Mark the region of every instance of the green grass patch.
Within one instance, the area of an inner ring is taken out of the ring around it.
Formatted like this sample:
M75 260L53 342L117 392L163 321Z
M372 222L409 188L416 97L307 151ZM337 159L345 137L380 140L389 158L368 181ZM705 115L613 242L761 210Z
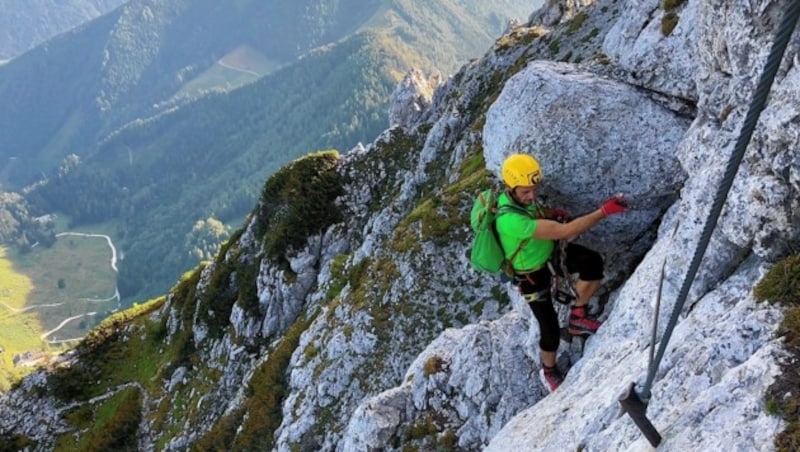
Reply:
M581 42L587 42L596 37L599 33L599 28L595 27L588 33L588 34L581 39Z
M161 379L169 377L170 364L181 360L183 341L175 339L168 346L163 342L166 335L165 319L151 320L148 314L161 307L165 301L165 297L161 297L117 313L107 318L96 328L91 331L76 349L82 358L72 366L54 370L50 379L50 390L53 395L64 401L83 401L106 393L125 383L137 382L147 389L154 391L159 391Z
M662 8L666 11L670 11L676 8L682 4L683 4L685 0L662 0Z
M760 301L769 300L774 302L789 303L797 303L800 298L800 255L795 255L778 262L774 266L768 274L758 283L754 289L754 295L756 299Z
M444 246L451 240L466 240L466 236L453 235L460 225L469 225L469 218L462 213L464 206L472 203L478 192L491 186L490 172L486 170L482 149L476 148L465 159L458 170L459 179L448 185L439 193L434 194L418 203L414 210L402 220L396 229L391 245L392 249L397 252L405 252L418 248L421 241L431 241L437 245Z
M24 308L29 295L33 290L34 284L29 276L14 268L14 264L12 258L19 255L4 247L0 247L0 302L15 309Z
M259 52L245 45L234 50L211 66L205 71L183 85L175 96L176 98L195 95L207 90L230 90L254 81L263 76L272 73L281 67L282 62L267 58Z
M581 11L580 13L576 15L568 25L566 33L569 34L573 34L579 30L582 26L588 16L585 11Z
M778 376L765 395L765 409L768 413L782 417L786 423L786 429L775 437L775 448L781 452L796 451L800 445L800 376L800 370L794 363L800 356L800 254L787 258L775 264L771 270L754 288L754 296L757 301L768 301L785 304L788 309L778 329L777 334L784 337L784 346L794 359L785 360L781 365L782 374Z
M67 415L69 421L80 427L76 434L70 434L59 437L55 450L97 450L134 451L138 450L137 437L141 415L142 397L138 388L126 388L97 405L82 405Z
M15 268L12 257L17 257L16 253L4 247L0 247L0 391L4 391L10 388L11 384L30 371L31 367L17 366L14 362L15 356L30 352L40 355L49 349L41 339L40 335L44 330L35 312L23 311L34 288L34 281L26 274Z
M348 282L346 276L346 268L345 266L349 255L340 253L335 256L334 257L331 264L331 282L326 292L326 296L328 300L332 300L339 296L339 295Z
M299 319L291 326L264 363L256 369L248 385L249 396L245 404L248 416L242 425L233 445L233 450L270 450L274 445L273 438L275 430L279 427L283 419L282 410L283 401L288 394L288 375L287 370L292 355L297 348L302 334L312 323L316 315L312 315L309 319Z
M265 184L259 204L259 229L256 234L264 237L264 248L268 255L274 259L285 259L285 254L289 250L303 246L310 236L321 232L329 226L341 220L341 213L334 203L335 199L343 193L342 181L335 169L339 159L338 151L320 151L300 158L283 167L280 171L269 178Z
M677 25L679 18L678 14L674 12L670 11L665 14L662 18L661 25L661 29L662 35L666 37L669 36Z
M26 254L12 253L8 255L13 267L13 273L25 275L30 281L31 287L27 293L11 288L11 301L16 308L31 308L29 312L35 312L43 328L43 333L58 329L47 335L48 340L80 338L93 326L119 305L115 297L116 274L111 267L112 252L106 239L100 237L60 236L50 248L36 247ZM5 273L0 274L5 282ZM67 323L61 323L71 318Z
M548 46L551 54L551 56L555 56L559 53L560 49L560 39L556 38L550 42Z
M0 342L2 349L0 353L0 393L8 390L12 384L31 371L33 367L21 365L15 365L15 356L19 356L25 353L31 353L32 364L42 356L46 356L47 348L40 339L37 330L39 329L37 321L29 316L23 318L7 319L0 320Z

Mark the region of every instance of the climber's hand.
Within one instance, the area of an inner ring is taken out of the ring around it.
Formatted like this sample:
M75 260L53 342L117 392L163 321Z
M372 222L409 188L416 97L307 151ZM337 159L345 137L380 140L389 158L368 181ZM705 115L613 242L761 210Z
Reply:
M604 216L612 215L624 212L628 207L622 196L623 195L617 195L607 200L601 207L601 210Z
M563 209L559 208L553 208L550 213L550 217L554 220L560 222L565 222L569 219L569 215L567 211Z

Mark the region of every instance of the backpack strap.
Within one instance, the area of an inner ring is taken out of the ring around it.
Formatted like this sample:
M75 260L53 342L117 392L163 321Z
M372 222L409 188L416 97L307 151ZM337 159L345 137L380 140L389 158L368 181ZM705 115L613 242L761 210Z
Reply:
M495 223L498 217L504 213L513 212L529 217L533 218L531 212L519 206L511 204L509 204L498 207L495 220L492 224L492 228L498 243L502 249L502 243L498 232ZM509 274L514 274L513 262L514 260L524 247L530 240L530 238L526 238L521 241L519 245L509 258L507 259L508 267L505 271ZM505 249L503 249L504 254L505 256Z
M523 248L529 241L530 239L527 238L522 240L517 248L507 260L508 266L507 273L511 274L515 273L513 266L513 262L516 257Z

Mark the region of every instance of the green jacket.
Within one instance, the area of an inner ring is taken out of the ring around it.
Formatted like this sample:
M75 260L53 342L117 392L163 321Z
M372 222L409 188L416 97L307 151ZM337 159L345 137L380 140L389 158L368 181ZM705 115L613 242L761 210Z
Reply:
M518 249L523 240L528 239L528 241L514 258L512 264L515 272L522 273L538 270L544 266L552 254L554 247L554 240L541 240L532 238L538 223L537 218L544 218L541 210L535 205L525 207L515 203L505 192L498 197L498 209L505 205L514 205L530 212L531 216L511 211L498 216L495 223L506 258L510 259Z

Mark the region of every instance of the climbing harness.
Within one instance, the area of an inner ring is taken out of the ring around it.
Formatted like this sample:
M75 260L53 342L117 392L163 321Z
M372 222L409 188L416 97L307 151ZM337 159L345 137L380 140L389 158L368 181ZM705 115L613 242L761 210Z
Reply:
M557 263L559 267L557 272L552 259L547 262L547 266L551 274L551 298L562 305L571 305L578 297L574 287L574 283L571 278L566 266L566 256L567 240L558 240L558 256Z
M771 50L747 113L739 136L714 199L713 204L699 242L680 290L670 318L656 354L649 364L647 378L644 384L638 390L634 381L619 398L620 406L631 418L653 447L657 447L663 438L646 416L646 408L651 396L651 388L655 375L687 298L688 294L719 218L736 174L761 113L765 106L768 95L788 44L800 16L800 0L793 0L787 5Z

